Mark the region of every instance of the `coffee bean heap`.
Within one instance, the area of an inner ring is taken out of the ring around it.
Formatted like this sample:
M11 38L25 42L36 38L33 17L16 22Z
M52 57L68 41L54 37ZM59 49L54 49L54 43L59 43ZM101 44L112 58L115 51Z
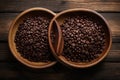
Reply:
M23 57L29 60L29 61L38 62L46 62L51 61L53 60L53 56L51 55L49 46L48 41L48 27L50 20L49 18L42 16L34 16L32 17L28 17L23 20L23 23L20 24L16 33L15 37L15 41L17 49L17 50L21 55Z
M100 22L89 16L84 15L80 16L79 16L75 15L77 16L71 17L66 18L61 26L62 31L64 39L64 47L63 54L62 54L68 61L77 62L89 62L99 57L103 50L104 50L105 44L105 33L104 26L100 24Z

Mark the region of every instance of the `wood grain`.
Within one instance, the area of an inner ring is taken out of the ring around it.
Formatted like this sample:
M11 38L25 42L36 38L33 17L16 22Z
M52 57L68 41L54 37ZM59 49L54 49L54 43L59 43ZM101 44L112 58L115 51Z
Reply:
M109 63L103 62L105 63L101 63L91 68L85 69L70 69L65 67L58 63L59 64L57 64L53 67L45 69L37 70L30 69L25 67L20 64L16 63L1 63L0 66L1 66L0 71L1 71L0 74L0 79L17 79L17 80L21 79L23 80L23 79L27 80L25 79L32 80L82 80L80 79L85 80L94 80L92 79L97 80L118 80L120 79L119 75L120 77L120 63Z
M87 8L99 11L107 11L107 12L109 11L120 12L120 1L118 0L35 0L37 1L31 0L11 0L13 1L9 0L1 0L0 3L0 12L20 12L26 9L33 7L42 7L50 9L57 12L67 9L74 8Z

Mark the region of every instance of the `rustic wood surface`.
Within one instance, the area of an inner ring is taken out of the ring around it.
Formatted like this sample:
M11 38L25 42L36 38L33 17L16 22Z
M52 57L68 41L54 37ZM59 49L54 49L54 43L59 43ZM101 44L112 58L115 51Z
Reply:
M0 0L0 80L24 80L68 80L120 80L120 0ZM109 24L110 28L112 32L112 37L113 41L112 43L112 47L108 55L102 62L97 65L90 68L84 69L71 69L66 67L59 63L49 68L45 69L32 69L25 66L16 60L13 56L9 49L8 44L7 36L8 36L9 27L14 18L21 12L25 10L26 9L31 8L34 7L43 7L52 10L57 13L66 9L75 8L87 8L95 10L104 16L107 20Z

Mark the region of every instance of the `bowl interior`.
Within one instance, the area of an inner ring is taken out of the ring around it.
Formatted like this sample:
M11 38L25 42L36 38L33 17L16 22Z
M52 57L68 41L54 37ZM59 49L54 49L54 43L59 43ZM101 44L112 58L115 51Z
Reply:
M43 9L40 9L36 8L38 9L33 9L24 11L24 12L17 16L17 17L13 22L10 28L9 33L9 45L11 50L13 54L19 61L28 66L34 68L43 68L48 67L56 63L56 61L50 62L52 61L48 62L32 62L22 57L18 51L17 52L16 46L14 41L15 39L16 32L18 29L19 24L21 24L25 18L31 16L29 17L40 15L46 16L51 19L53 18L55 14L52 12L47 11Z
M49 42L50 47L53 53L58 55L61 54L63 49L63 45L64 45L62 40L63 40L62 36L61 33L62 35L60 27L57 22L56 20L52 20L50 24L48 32ZM52 39L52 35L54 35L54 40Z
M72 17L76 15L81 15L79 16L85 15L90 16L94 19L99 21L104 27L105 33L105 46L104 50L99 57L95 59L90 62L83 63L79 63L68 61L66 60L64 56L60 55L58 56L60 61L66 64L70 65L74 67L81 67L82 68L91 66L96 64L102 60L107 54L111 46L111 33L108 27L108 25L105 19L98 13L94 11L88 10L83 10L85 9L81 10L77 9L79 10L72 10L64 11L56 16L55 19L60 27L61 23L62 25L63 23L66 18L71 16ZM64 43L63 41L62 43ZM62 54L61 52L60 54ZM63 49L62 50L63 52Z

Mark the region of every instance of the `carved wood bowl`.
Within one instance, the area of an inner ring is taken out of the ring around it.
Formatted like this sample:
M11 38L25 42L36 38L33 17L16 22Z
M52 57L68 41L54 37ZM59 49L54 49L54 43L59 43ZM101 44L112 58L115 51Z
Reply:
M49 33L51 32L52 28L55 28L55 26L53 26L53 24L57 26L58 28L59 29L61 24L63 24L63 23L66 18L72 16L70 17L74 17L74 15L80 15L84 14L85 15L92 16L96 20L100 21L100 23L104 25L105 35L105 47L103 51L102 52L99 57L89 62L73 62L66 59L62 54L63 54L64 46L64 39L62 35L62 31L61 30L58 30L59 35L58 44L56 48L55 46L53 50L53 46L50 40L50 39L49 37L50 46L53 52L53 54L59 62L60 62L67 66L77 68L85 68L90 67L97 64L104 59L107 55L110 49L112 42L111 32L109 28L109 26L107 22L104 17L95 11L87 9L79 8L75 8L77 9L71 9L63 11L57 14L52 20L49 26Z
M42 62L32 62L22 57L18 51L17 51L16 47L16 43L14 42L15 38L16 31L18 30L18 27L20 23L22 23L25 18L29 16L42 15L46 16L51 19L56 15L55 13L47 9L43 8L35 7L37 8L34 8L28 9L19 14L12 23L10 27L9 32L8 40L10 49L15 58L22 63L27 66L33 68L46 68L51 66L55 64L56 62L57 61Z

